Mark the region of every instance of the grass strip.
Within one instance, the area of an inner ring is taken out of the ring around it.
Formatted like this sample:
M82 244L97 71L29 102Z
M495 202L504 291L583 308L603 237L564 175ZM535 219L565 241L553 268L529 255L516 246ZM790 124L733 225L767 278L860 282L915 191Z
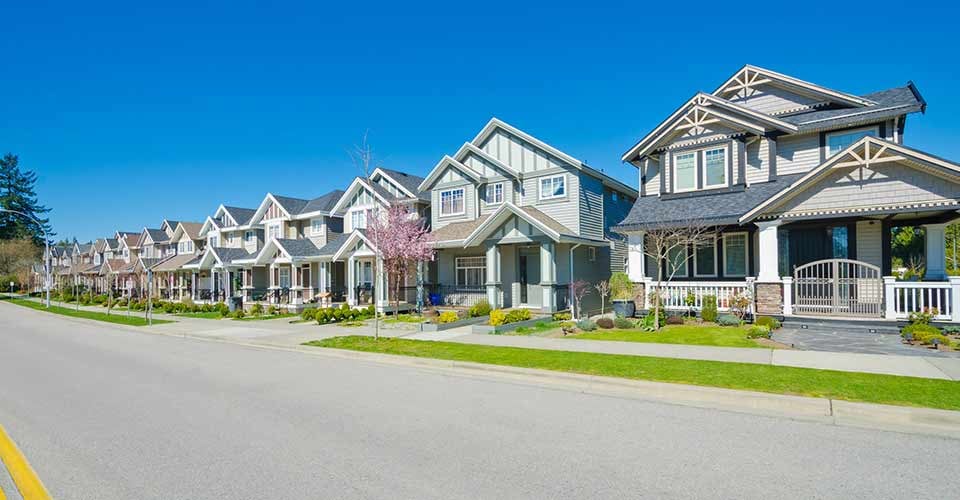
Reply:
M14 304L45 312L72 317L88 319L117 324L136 326L147 326L148 322L140 315L110 314L81 310L53 305L48 309L41 303L35 301L22 299L4 299L4 301ZM171 323L169 320L154 319L153 324Z
M268 314L256 316L245 316L242 318L235 318L236 320L241 321L253 321L268 320L288 318L299 317L300 315L296 313L285 313L281 314Z
M647 332L637 329L623 329L597 330L566 337L566 338L651 343L661 343L729 347L747 347L752 348L763 347L754 340L746 338L748 327L703 325L667 325L657 332Z
M545 350L390 338L375 339L364 336L346 336L308 342L303 345L369 352L540 369L604 376L734 389L895 405L960 410L960 381L955 381L753 364Z
M206 319L221 319L225 317L218 311L209 311L207 312L199 312L177 313L173 315L181 317L191 318Z

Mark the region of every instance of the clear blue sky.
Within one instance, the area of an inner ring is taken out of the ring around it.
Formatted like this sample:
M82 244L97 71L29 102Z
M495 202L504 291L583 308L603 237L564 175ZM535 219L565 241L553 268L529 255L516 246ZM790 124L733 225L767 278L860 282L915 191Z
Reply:
M0 79L0 151L19 154L23 166L39 172L38 190L59 235L89 240L115 231L157 227L163 218L200 221L221 203L255 207L267 192L309 198L346 185L357 173L345 151L366 131L383 165L424 176L438 160L472 137L494 115L633 185L636 170L619 162L620 154L698 90L710 91L747 62L848 92L865 93L915 81L929 104L928 113L908 119L906 143L960 161L960 101L955 92L960 76L955 7L924 8L919 2L818 7L807 2L725 3L698 6L692 2L621 3L579 2L572 8L557 2L447 2L431 5L402 2L223 2L143 7L134 2L96 3L5 2L0 8L3 75Z

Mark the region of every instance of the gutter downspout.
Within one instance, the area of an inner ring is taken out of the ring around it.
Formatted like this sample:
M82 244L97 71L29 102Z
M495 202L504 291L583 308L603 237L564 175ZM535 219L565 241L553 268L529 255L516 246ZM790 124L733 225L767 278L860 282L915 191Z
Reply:
M570 248L569 257L569 277L568 281L569 283L568 288L569 302L572 313L576 312L574 309L575 304L574 299L573 280L574 272L574 251L579 247L583 245L581 243L577 243ZM571 314L572 318L575 315Z

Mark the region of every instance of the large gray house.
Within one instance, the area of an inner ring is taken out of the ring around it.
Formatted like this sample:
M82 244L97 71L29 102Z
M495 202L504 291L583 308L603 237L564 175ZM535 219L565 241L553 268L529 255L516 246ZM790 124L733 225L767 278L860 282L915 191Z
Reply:
M956 320L960 292L945 274L944 227L956 218L960 193L960 165L904 145L907 116L924 112L927 104L913 83L864 95L848 94L748 64L711 92L697 93L625 153L621 159L639 168L640 196L627 217L613 229L627 235L630 243L629 274L639 286L649 291L658 266L672 265L673 258L655 263L644 250L645 234L693 221L716 228L716 238L676 252L680 267L668 269L675 276L669 286L659 291L668 307L684 307L685 296L717 295L723 308L732 293L751 294L758 312L789 315L834 315L899 319L925 307L936 307L942 320ZM891 266L891 228L918 225L926 229L925 274L922 281L895 280Z

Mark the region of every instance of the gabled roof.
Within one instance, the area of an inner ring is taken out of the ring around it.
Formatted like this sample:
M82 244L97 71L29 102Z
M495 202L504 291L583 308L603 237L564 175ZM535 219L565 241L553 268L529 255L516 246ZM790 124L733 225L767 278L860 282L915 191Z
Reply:
M93 246L93 250L96 252L102 252L107 244L107 240L103 238L99 238L94 242Z
M309 239L293 239L271 238L255 256L253 262L260 264L266 264L273 260L273 255L278 251L287 259L291 261L300 261L308 259L314 259L321 256L320 249Z
M219 231L220 227L216 220L212 216L207 216L202 225L198 233L198 237L206 237L207 233L212 230Z
M383 175L405 191L408 196L412 198L419 198L419 186L424 180L422 177L395 170L389 169L382 167L377 167L369 177L374 178L379 174Z
M418 187L422 191L429 190L432 185L439 179L447 167L453 168L471 180L476 183L482 183L486 182L486 178L482 177L479 173L463 164L452 157L445 155L431 170L429 174Z
M304 218L309 216L332 213L332 209L337 202L343 195L343 191L339 190L333 190L319 197L310 200L281 196L268 193L255 212L248 221L248 224L258 222L262 219L271 203L275 203L290 219Z
M169 241L169 237L165 231L158 229L144 228L138 240L137 245L142 246L147 243L147 238L154 243L163 243Z
M764 201L739 218L740 222L747 222L774 208L812 186L833 169L855 167L894 161L905 161L926 167L955 182L960 182L960 164L955 163L924 152L882 139L866 136L833 156L819 166L797 178Z
M171 241L176 240L185 233L191 240L197 240L202 239L200 235L200 231L203 227L203 223L191 222L179 222L173 236L170 237Z
M178 225L179 221L168 219L164 219L160 226L161 229L169 234L167 235L172 237L173 233L176 229L177 224Z
M166 258L154 265L153 269L156 273L158 271L169 272L179 270L185 265L194 263L199 260L199 254L178 254Z
M797 125L801 132L820 130L895 117L900 115L925 111L926 103L916 87L911 81L904 86L864 95L877 104L865 107L819 110L814 110L782 117L783 120Z
M858 107L869 106L877 104L870 99L838 91L766 69L746 64L712 93L719 97L748 85L759 85L763 83L770 83L790 89L798 89L806 93L821 96L827 100Z
M256 253L250 252L243 248L213 247L208 247L201 256L199 262L201 267L205 269L212 267L215 263L220 266L227 266L238 263L235 261L250 259L256 256Z
M331 209L335 206L345 191L337 189L338 190L333 190L317 198L308 201L308 202L296 215L303 215L319 213L327 214L331 213Z
M345 255L358 243L363 242L371 251L376 248L367 236L365 231L361 230L355 230L345 236L347 237L341 242L339 247L333 255L332 259L336 261L341 259Z
M118 248L119 246L119 240L118 240L114 238L107 238L105 239L106 249L110 250L114 250Z
M241 226L248 225L256 212L256 209L227 206L221 205L221 208L236 222L237 226Z
M519 207L509 202L505 202L493 213L476 227L463 241L463 247L469 247L479 245L505 222L512 217L516 217L525 221L555 241L572 241L588 243L607 244L607 242L579 236L573 231L567 228L538 209L531 207Z
M338 199L331 208L330 214L338 214L342 213L346 206L355 195L359 189L364 188L369 191L385 205L389 205L395 198L393 195L381 187L376 185L363 177L355 177L345 192L344 190Z

